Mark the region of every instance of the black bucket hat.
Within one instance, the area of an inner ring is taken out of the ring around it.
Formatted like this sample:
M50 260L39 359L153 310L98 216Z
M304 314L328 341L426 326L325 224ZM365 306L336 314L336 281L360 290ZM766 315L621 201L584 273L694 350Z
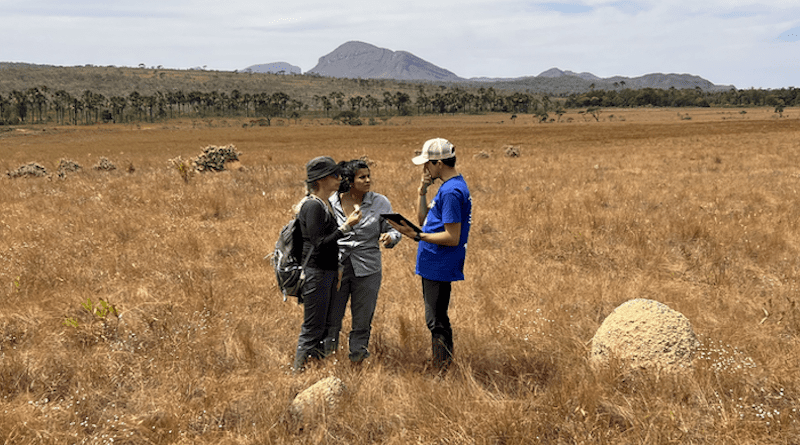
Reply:
M335 161L331 157L325 156L321 156L315 158L308 162L306 166L307 174L307 183L311 183L335 173L338 174L339 167Z

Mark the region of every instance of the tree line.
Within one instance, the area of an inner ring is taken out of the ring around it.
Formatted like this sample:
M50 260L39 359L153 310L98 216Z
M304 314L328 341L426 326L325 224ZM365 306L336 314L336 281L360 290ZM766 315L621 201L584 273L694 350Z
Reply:
M170 91L145 95L135 91L128 94L108 96L88 89L79 95L74 95L62 89L54 91L46 86L36 86L23 91L15 90L5 95L0 94L0 124L33 124L51 122L74 125L101 122L148 122L178 117L250 117L270 120L275 117L296 118L303 116L320 116L338 118L342 116L383 116L425 114L500 112L525 113L546 113L556 107L549 97L527 93L504 94L490 87L477 89L474 93L461 88L441 86L438 91L432 93L420 85L415 96L403 91L384 91L381 96L350 94L335 90L326 95L314 94L310 103L295 99L283 92L241 93L238 89L230 92Z
M50 122L61 124L87 124L101 122L151 122L175 117L252 116L270 117L281 116L298 116L305 105L281 92L253 94L243 94L236 90L229 93L215 91L208 93L193 91L186 93L181 91L157 92L151 95L144 95L135 90L127 95L115 95L107 97L101 93L86 90L80 95L73 95L64 90L51 91L47 86L39 86L22 91L14 90L6 96L0 95L0 124L26 123L31 124Z
M0 124L26 124L49 123L78 125L102 122L150 122L178 117L248 117L265 119L268 125L272 118L328 117L345 120L349 123L359 122L355 117L434 114L473 114L493 112L533 115L544 123L553 113L560 115L572 108L640 107L645 106L669 107L752 106L770 106L782 113L783 107L800 106L800 89L792 88L776 90L735 90L708 92L698 87L693 89L659 88L596 90L592 87L589 92L569 95L564 98L526 92L509 92L488 88L467 89L456 86L440 86L434 91L420 84L414 97L405 91L384 91L381 96L365 95L333 91L328 94L314 94L309 104L294 98L283 92L243 93L235 89L229 92L169 91L144 95L135 90L126 95L105 95L88 89L78 96L61 89L54 91L46 86L37 86L0 95Z
M745 90L732 88L726 91L708 92L704 91L699 87L692 89L677 89L673 87L667 89L645 88L635 90L631 89L593 90L587 93L571 94L566 98L565 107L571 108L592 107L639 107L644 106L667 107L705 107L718 106L739 107L760 106L775 107L776 111L782 111L784 107L795 106L800 106L800 89L792 87L773 90L749 89Z

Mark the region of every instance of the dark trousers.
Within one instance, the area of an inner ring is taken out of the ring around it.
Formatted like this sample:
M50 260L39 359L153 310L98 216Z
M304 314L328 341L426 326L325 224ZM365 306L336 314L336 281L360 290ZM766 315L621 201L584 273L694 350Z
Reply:
M422 286L425 311L426 324L431 333L433 344L442 344L447 350L447 355L452 357L453 349L453 335L450 320L448 314L452 286L450 282L435 281L422 278Z
M306 281L303 286L302 293L304 301L304 318L298 340L294 366L295 370L301 368L309 357L324 358L322 343L325 337L326 329L326 322L331 296L336 288L338 271L321 270L306 266Z

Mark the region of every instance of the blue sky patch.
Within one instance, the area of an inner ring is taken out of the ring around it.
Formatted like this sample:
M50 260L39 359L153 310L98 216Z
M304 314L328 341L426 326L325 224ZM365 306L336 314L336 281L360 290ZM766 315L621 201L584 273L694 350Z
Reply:
M792 42L800 41L800 27L796 27L791 29L780 34L777 40Z

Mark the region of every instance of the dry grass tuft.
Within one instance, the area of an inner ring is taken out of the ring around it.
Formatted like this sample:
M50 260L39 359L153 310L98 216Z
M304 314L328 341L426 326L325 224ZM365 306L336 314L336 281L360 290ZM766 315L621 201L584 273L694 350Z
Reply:
M800 120L769 118L770 113L750 109L746 119L731 120L721 110L691 110L692 120L675 120L675 110L614 110L615 121L564 117L562 124L500 123L504 116L409 118L401 124L352 127L301 121L295 125L262 127L225 122L173 122L147 130L125 125L55 128L34 134L3 132L0 171L9 171L34 159L44 169L58 171L59 160L90 166L103 159L123 159L128 168L70 171L60 180L0 177L0 439L6 443L166 444L171 443L642 443L794 443L800 435L800 384L799 233ZM369 157L375 189L390 198L396 211L413 215L419 170L408 161L426 138L447 136L459 147L459 167L471 187L475 211L464 283L455 283L451 314L455 330L456 361L448 374L438 379L426 366L431 344L424 320L419 280L412 272L416 245L406 240L384 254L384 283L374 321L372 357L359 367L336 355L295 376L290 370L302 308L282 302L264 258L302 193L305 161L324 153L338 160ZM621 303L637 298L660 301L689 318L700 344L690 373L673 376L633 369L613 359L597 371L589 364L590 341L604 319ZM316 382L333 375L347 387L334 414L322 409L313 423L298 429L288 410L293 399ZM211 174L185 176L177 166L189 167L196 148L221 139L247 154L241 165ZM524 156L474 157L507 146L524 147Z

